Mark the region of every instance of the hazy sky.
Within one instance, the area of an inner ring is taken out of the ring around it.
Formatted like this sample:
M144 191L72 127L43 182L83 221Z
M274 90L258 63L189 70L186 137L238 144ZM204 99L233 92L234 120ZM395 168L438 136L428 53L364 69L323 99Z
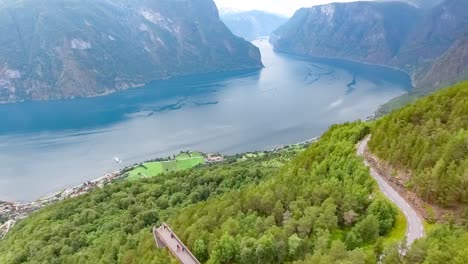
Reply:
M296 10L302 7L309 7L315 5L324 4L332 2L351 2L357 0L214 0L220 9L256 10L264 10L269 12L292 16Z

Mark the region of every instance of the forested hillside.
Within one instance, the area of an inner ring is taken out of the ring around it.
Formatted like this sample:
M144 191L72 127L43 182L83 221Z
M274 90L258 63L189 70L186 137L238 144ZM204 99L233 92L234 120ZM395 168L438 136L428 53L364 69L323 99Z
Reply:
M359 247L375 244L380 235L385 235L392 229L397 211L388 201L375 194L375 185L361 159L355 155L355 145L368 131L367 125L362 123L332 127L319 142L313 145L293 162L282 169L281 173L258 186L246 188L188 208L170 222L193 250L195 254L204 263L282 263L301 259L307 256L315 260L346 261L353 263L376 262L375 257L371 251L367 251Z
M416 264L420 263L429 264L463 264L468 263L468 251L466 247L468 244L468 234L465 229L456 227L442 226L429 233L427 237L415 242L404 257L402 257L396 252L396 248L390 248L384 253L388 256L384 259L384 264Z
M115 184L75 199L70 199L48 207L32 215L15 226L4 241L0 241L0 263L150 263L170 263L170 258L165 251L156 251L150 230L152 226L175 215L179 210L191 204L206 200L212 196L222 194L248 184L254 186L279 170L267 162L273 160L278 161L278 157L266 157L259 160L234 163L166 174L162 177L157 177L136 181L128 181ZM283 160L289 158L288 155L279 157Z
M464 82L420 100L377 121L373 129L373 137L369 144L372 152L382 159L401 169L409 169L412 175L408 185L427 201L437 203L444 206L449 206L459 204L468 205L468 199L468 86L468 82Z
M67 200L41 210L17 224L0 245L0 263L170 263L170 258L166 251L157 251L150 230L151 226L167 220L203 263L283 263L302 259L306 256L316 259L347 260L353 263L371 263L377 261L372 246L382 235L386 235L393 227L397 211L391 204L376 192L376 187L361 159L355 155L355 145L369 130L368 125L363 122L332 127L318 143L314 144L293 161L278 169L294 154L288 153L263 156L245 161L233 161L214 166L196 168L188 171L167 174L139 181L118 183L78 198Z

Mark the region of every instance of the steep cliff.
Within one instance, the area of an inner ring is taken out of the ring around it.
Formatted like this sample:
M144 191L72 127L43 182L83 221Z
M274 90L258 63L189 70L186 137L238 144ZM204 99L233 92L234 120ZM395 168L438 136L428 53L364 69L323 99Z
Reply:
M422 9L400 2L369 2L337 3L301 9L288 22L273 33L271 39L277 51L303 56L320 57L329 57L387 66L402 69L412 76L416 88L411 96L416 94L421 95L441 87L455 83L468 77L467 45L468 23L467 15L468 1L462 0L447 0L431 9Z
M406 40L411 28L418 16L417 9L404 3L395 3L354 2L352 3L337 3L300 9L291 19L288 23L281 27L273 33L271 40L277 51L309 56L340 58L378 64L389 61L397 54L401 46Z
M212 0L34 0L7 0L0 3L0 93L0 102L12 102L26 100L39 100L56 99L102 95L140 85L156 79L165 79L182 75L262 67L259 50L249 43L238 37L234 36L220 20L216 6Z
M416 79L418 80L418 86L431 88L442 87L451 83L464 80L468 78L468 35L467 35L461 39L456 41L445 53L430 64L416 75Z

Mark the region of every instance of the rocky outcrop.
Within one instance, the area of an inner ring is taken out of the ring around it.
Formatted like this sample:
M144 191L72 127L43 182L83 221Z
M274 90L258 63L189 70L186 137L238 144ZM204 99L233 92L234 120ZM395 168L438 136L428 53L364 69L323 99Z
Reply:
M0 2L0 102L13 102L27 100L40 100L57 99L103 95L147 83L153 80L165 79L183 75L244 69L256 69L262 67L259 50L255 46L232 34L221 21L216 6L212 0L34 0L7 0Z

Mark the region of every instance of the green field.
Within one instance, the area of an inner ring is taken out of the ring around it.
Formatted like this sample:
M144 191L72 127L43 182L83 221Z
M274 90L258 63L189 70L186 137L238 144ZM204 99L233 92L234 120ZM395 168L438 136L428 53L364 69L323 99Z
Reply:
M205 164L204 157L202 153L196 152L190 152L190 155L186 153L182 153L176 156L175 160L152 162L148 162L141 165L128 172L128 180L134 181L143 178L147 178L156 176L163 173L178 171L192 168L196 166L201 164Z

